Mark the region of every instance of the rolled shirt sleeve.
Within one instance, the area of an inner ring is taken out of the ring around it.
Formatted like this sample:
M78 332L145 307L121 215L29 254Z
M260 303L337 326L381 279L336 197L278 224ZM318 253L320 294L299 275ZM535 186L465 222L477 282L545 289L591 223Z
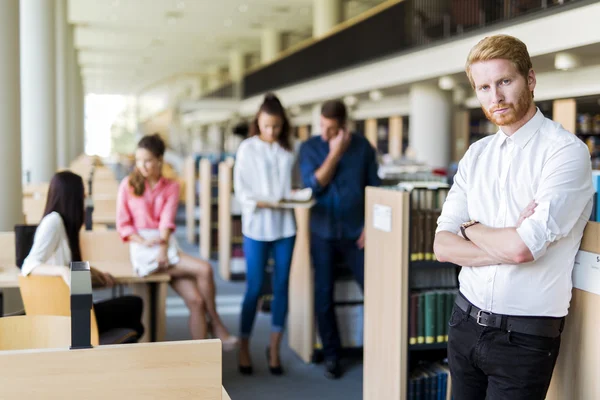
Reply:
M324 191L324 187L320 185L314 174L321 165L317 160L313 149L309 147L310 142L306 142L302 144L299 153L299 163L301 176L305 187L311 188L316 197Z
M437 226L436 233L443 231L447 231L456 234L459 230L462 223L470 220L468 209L467 195L468 187L468 178L467 174L473 151L469 148L462 159L459 163L457 172L454 178L454 181L443 206L441 214L437 221Z
M137 232L133 222L133 216L128 205L128 200L131 195L129 187L128 178L124 178L119 187L117 199L116 226L119 235L123 241L127 241L129 237Z
M517 232L536 260L543 256L551 243L568 235L580 218L589 219L589 215L584 215L584 211L590 202L594 193L591 174L591 166L589 150L582 143L574 142L568 144L561 148L545 163L539 185L534 199L537 204L534 214L523 221Z
M180 195L180 184L176 181L172 181L168 187L167 187L165 195L166 199L163 208L160 212L159 223L159 230L169 229L173 232L176 228L175 222L177 211Z

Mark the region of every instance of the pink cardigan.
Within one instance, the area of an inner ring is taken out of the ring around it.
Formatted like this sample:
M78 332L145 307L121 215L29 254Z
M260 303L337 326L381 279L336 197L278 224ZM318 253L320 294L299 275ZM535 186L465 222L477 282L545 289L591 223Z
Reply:
M123 179L119 187L117 203L117 219L116 224L120 237L125 241L139 229L170 229L174 231L176 227L175 220L179 199L179 193L180 189L179 182L162 177L152 190L146 182L146 187L143 195L139 197L134 195L133 190L129 185L128 178Z

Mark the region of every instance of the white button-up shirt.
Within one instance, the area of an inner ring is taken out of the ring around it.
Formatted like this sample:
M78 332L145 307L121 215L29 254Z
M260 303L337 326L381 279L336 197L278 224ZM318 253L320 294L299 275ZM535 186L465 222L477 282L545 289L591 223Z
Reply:
M289 209L256 208L257 201L277 202L290 196L291 190L292 171L295 158L293 152L285 150L277 143L268 143L261 140L257 135L243 141L237 151L234 169L234 190L236 198L242 205L242 234L251 239L261 241L272 241L293 236L296 232L296 228L293 210Z
M536 115L509 138L500 129L495 135L482 139L471 146L459 164L458 170L439 219L437 231L458 232L462 223L473 219L492 228L515 227L522 210L533 200L538 204L533 215L522 223L517 232L534 257L534 262L517 265L502 264L479 267L463 267L459 276L460 290L466 298L479 308L499 314L561 317L567 315L572 289L571 274L584 229L591 213L594 190L592 184L590 154L584 143L557 123L545 118L538 109Z

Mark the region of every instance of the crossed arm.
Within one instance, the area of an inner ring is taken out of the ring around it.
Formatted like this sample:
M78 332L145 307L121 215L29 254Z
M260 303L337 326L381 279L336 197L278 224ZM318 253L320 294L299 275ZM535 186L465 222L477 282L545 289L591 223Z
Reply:
M434 251L438 260L444 262L451 262L463 266L477 267L498 264L520 264L533 261L533 255L520 237L515 228L492 228L478 224L467 229L467 234L471 242L458 235L447 231L438 232L435 237L434 246Z

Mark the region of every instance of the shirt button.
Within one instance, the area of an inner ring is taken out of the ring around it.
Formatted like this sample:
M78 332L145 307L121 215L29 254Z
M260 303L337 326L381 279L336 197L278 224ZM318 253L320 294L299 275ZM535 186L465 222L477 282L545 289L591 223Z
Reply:
M490 277L488 278L488 282L490 282L491 283L493 279L494 278Z

